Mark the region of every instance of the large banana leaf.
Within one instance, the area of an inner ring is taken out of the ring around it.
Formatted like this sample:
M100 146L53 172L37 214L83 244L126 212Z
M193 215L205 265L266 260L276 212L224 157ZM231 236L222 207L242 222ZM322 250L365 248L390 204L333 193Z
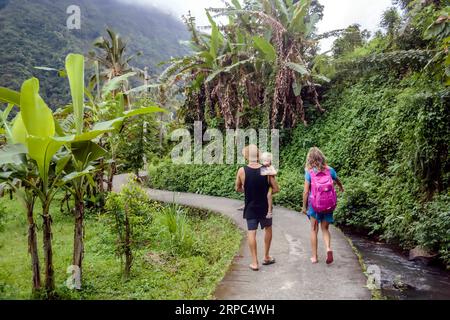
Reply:
M136 72L131 72L121 76L113 78L103 87L102 92L103 96L105 96L112 92L113 91L119 89L123 82L129 80L127 79L136 75Z
M77 54L69 54L66 59L66 69L69 80L71 92L76 131L77 135L81 134L83 130L84 110L84 56Z
M73 156L77 163L77 167L80 168L85 169L86 166L93 161L97 160L105 155L108 152L97 144L91 141L83 141L81 142L76 142L71 144L71 151Z
M236 63L230 66L223 68L217 70L210 74L206 80L205 79L205 83L207 83L213 80L220 74L223 72L227 73L228 72L232 71L235 68L245 64L251 61L251 59L246 59L248 60L243 60Z
M9 164L20 164L22 163L21 156L22 155L27 153L27 149L24 145L20 144L16 144L14 145L7 145L0 150L0 165Z
M275 61L277 57L276 51L272 44L264 38L262 37L257 36L253 37L253 42L257 50L261 52L266 60L269 62L275 62Z
M21 89L20 104L22 119L28 134L37 137L53 137L55 134L55 126L53 114L39 94L39 80L35 78L24 81Z
M139 115L154 113L164 113L168 112L166 110L156 106L148 106L150 107L145 107L136 109L129 111L124 112L124 117L127 118Z
M103 122L96 123L93 128L89 131L75 137L74 136L73 142L78 142L92 140L98 137L103 134L117 130L122 126L124 120L131 117L139 115L154 113L163 112L167 112L163 109L155 106L147 107L124 112L122 117L118 117L118 118Z
M62 177L61 181L65 184L66 184L76 179L80 178L84 176L90 176L96 168L93 166L88 166L88 167L81 171L77 172L72 172L63 177Z
M20 105L20 93L13 90L7 89L9 88L0 87L0 102L3 102L11 104L18 106Z
M13 140L12 135L12 131L10 123L8 120L9 115L14 105L10 103L5 110L1 113L0 112L0 117L2 122L3 128L4 129L2 134L6 134L5 135L7 139L7 142L11 143Z
M219 51L219 49L223 44L224 39L216 23L208 11L209 10L206 10L206 14L208 18L211 25L211 31L210 48L210 52L212 56L216 59L218 55Z
M308 10L310 6L311 0L301 0L296 4L296 8L294 11L293 17L289 26L289 29L294 32L303 33L305 32L305 18L308 12Z
M311 74L310 73L305 65L300 64L291 62L287 62L289 63L286 63L286 66L302 75L302 76L307 75Z
M44 137L32 136L28 136L28 153L31 158L35 160L38 166L40 176L43 181L44 188L48 188L49 176L49 171L50 165L52 158L58 151L63 145L71 141L72 137L49 137L51 136Z
M20 112L19 112L16 117L13 124L12 131L12 142L18 144L18 143L22 144L27 145L27 136L28 136L26 128L22 119L22 116Z

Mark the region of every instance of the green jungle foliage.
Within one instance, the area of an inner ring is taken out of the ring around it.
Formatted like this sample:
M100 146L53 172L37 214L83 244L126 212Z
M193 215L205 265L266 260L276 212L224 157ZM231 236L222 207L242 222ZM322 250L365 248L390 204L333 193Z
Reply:
M333 81L322 87L322 104L327 113L321 116L309 109L307 118L312 119L310 126L297 126L294 130L283 130L279 179L281 191L275 198L276 204L296 209L301 209L304 178L304 164L308 149L316 145L327 155L330 165L336 169L346 188L345 194L339 195L339 205L335 213L338 224L400 245L407 250L419 244L438 254L446 264L450 266L450 163L449 156L450 128L449 91L446 85L445 64L440 53L443 35L449 35L448 9L436 2L411 1L406 4L404 16L397 16L392 8L386 11L383 17L384 32L379 32L368 42L366 31L352 25L335 43L333 56L317 56L315 67ZM238 198L242 197L233 190L237 166L177 166L167 161L149 169L151 187ZM430 29L440 36L429 38Z
M188 40L188 34L182 23L172 16L154 9L150 9L127 5L114 0L79 0L75 1L65 0L31 0L9 1L1 0L0 5L0 29L2 33L2 53L0 57L0 67L1 71L0 86L18 90L23 81L33 76L40 78L45 91L41 93L52 109L67 103L68 91L55 72L32 69L36 67L64 68L64 57L70 52L86 52L90 50L92 42L97 38L103 35L106 26L113 27L129 44L128 51L134 53L143 52L133 62L140 68L149 67L152 74L159 70L158 64L170 58L187 52L187 49L180 44L180 40ZM67 7L74 4L79 5L81 9L81 30L67 30L66 21L69 16L66 12Z
M408 249L419 243L439 252L445 261L450 262L449 234L450 230L450 211L448 142L450 138L450 110L445 101L448 97L444 88L431 83L418 82L409 77L397 85L377 79L359 82L346 89L338 88L328 91L324 104L330 112L310 127L299 127L292 132L289 143L282 147L280 178L281 192L275 198L276 204L297 209L301 207L304 178L304 163L309 147L319 146L327 156L330 164L336 169L346 188L346 195L341 195L336 217L339 224L353 227L401 244ZM241 198L234 190L234 182L237 166L213 166L175 165L168 161L157 166L150 166L150 187L236 198Z

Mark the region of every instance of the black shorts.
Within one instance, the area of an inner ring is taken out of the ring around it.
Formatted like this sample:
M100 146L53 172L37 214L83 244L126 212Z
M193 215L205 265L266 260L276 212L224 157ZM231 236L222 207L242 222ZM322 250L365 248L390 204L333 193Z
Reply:
M273 219L262 218L258 218L260 219L247 219L247 223L248 229L249 231L253 231L257 230L259 225L261 226L261 229L264 229L272 226Z

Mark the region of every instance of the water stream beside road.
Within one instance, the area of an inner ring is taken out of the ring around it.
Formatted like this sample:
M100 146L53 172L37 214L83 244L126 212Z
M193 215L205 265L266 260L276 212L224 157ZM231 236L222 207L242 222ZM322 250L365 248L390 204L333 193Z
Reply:
M422 262L414 261L409 261L407 255L403 252L390 245L372 240L362 236L346 232L346 234L352 241L361 254L366 266L377 266L381 272L381 289L383 296L389 299L402 300L450 300L450 272L445 270L444 266L436 265L427 265Z

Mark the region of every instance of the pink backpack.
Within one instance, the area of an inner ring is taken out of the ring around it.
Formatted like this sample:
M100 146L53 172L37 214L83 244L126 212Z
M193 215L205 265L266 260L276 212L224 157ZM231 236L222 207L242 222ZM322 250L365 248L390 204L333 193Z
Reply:
M310 170L311 182L311 187L310 202L314 212L319 213L332 213L336 209L337 203L337 195L334 186L334 184L329 167L325 171L316 173L314 170Z

